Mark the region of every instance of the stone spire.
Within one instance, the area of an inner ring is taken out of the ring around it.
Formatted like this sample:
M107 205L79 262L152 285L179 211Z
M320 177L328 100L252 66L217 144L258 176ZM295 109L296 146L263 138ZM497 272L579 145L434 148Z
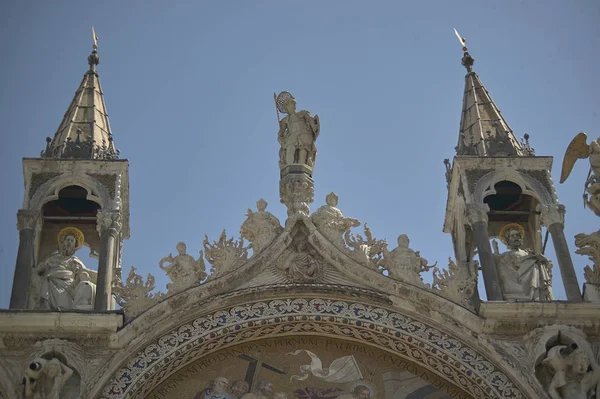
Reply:
M460 126L460 133L456 151L458 156L530 156L535 154L529 146L529 137L526 133L524 143L519 142L498 108L481 82L478 75L471 70L475 59L467 52L467 48L463 47L464 55L462 59L462 65L467 69Z
M100 59L97 52L96 38L94 33L94 44L92 53L88 57L89 70L85 73L80 85L53 138L47 137L46 149L41 153L41 157L58 158L99 159L118 159L119 151L115 148L98 75L96 69Z

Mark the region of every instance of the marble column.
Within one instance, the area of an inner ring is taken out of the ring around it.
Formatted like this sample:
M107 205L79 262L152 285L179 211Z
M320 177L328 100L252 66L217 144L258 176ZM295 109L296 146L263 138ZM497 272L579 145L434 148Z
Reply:
M543 205L541 208L541 221L548 229L552 238L567 298L570 301L582 301L582 296L570 253L564 233L564 219L565 209L564 205L558 204L556 205Z
M103 312L108 310L112 310L112 292L113 270L115 266L116 253L117 249L117 241L120 235L122 225L121 222L121 215L119 211L98 211L97 218L97 229L101 238L101 243L98 266L98 273L94 311L99 312Z
M31 275L31 271L35 266L35 256L34 252L35 238L35 232L40 216L40 211L26 210L18 210L17 217L17 227L19 231L19 244L14 276L9 309L26 309L27 305Z
M488 301L502 301L503 297L496 268L494 261L493 254L488 234L488 218L489 206L486 204L468 205L466 209L468 221L472 229L479 256L485 288Z

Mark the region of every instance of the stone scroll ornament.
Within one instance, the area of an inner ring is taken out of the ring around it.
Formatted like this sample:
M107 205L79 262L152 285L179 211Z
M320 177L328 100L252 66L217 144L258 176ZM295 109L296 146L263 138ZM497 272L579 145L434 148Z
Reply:
M179 242L176 246L178 253L174 258L171 253L166 257L162 258L159 263L159 267L165 272L171 281L171 283L167 284L168 295L173 295L199 283L204 280L207 276L205 264L203 258L203 252L201 251L198 259L195 259L190 255L186 253L187 247L184 242Z
M241 225L240 233L241 237L246 239L250 243L249 248L253 249L253 256L255 256L264 250L277 236L283 232L283 228L279 220L272 214L265 210L268 204L264 199L260 199L257 203L257 213L248 208L247 215L247 219Z
M132 266L125 284L123 283L113 286L113 293L115 294L117 302L125 311L126 317L130 319L134 318L160 301L165 295L161 293L151 293L155 288L155 279L152 274L148 274L145 283L142 276L136 273L136 268Z
M239 241L233 238L227 239L226 232L224 229L217 242L215 241L210 245L207 234L203 243L206 258L211 265L211 275L209 278L220 276L233 270L247 260L248 256L248 248L244 246L244 241L242 237Z
M317 150L315 144L320 131L320 123L318 115L312 116L309 111L304 110L296 111L296 100L289 92L284 91L275 97L278 120L280 113L287 115L279 121L278 141L281 147L279 165L282 170L286 166L299 164L314 168Z

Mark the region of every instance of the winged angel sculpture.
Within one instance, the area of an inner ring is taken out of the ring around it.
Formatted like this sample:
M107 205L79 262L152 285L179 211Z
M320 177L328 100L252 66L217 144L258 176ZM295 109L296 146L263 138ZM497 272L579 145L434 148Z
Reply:
M577 135L570 143L566 151L563 162L560 183L565 182L572 170L575 163L578 159L584 159L589 158L590 168L586 182L583 196L585 205L589 208L598 216L600 216L600 144L599 139L593 140L588 146L587 141L587 135L582 132Z

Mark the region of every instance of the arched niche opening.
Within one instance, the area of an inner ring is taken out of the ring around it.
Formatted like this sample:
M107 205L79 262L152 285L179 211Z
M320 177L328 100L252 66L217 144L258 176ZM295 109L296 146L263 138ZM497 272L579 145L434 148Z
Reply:
M542 239L539 207L540 203L536 198L523 192L521 186L511 181L503 180L494 185L494 194L489 195L484 198L484 203L488 205L490 209L488 216L489 237L496 237L498 241L502 241L500 235L504 227L509 224L516 223L523 227L523 248L532 250L539 254L542 249Z
M58 194L58 199L48 201L42 207L43 222L37 243L37 253L36 262L40 262L58 249L57 237L61 229L71 226L75 227L83 232L85 238L84 247L76 253L88 268L96 269L98 254L100 246L100 238L96 228L96 215L101 206L96 202L88 199L89 193L86 188L75 185L71 185L61 189Z

